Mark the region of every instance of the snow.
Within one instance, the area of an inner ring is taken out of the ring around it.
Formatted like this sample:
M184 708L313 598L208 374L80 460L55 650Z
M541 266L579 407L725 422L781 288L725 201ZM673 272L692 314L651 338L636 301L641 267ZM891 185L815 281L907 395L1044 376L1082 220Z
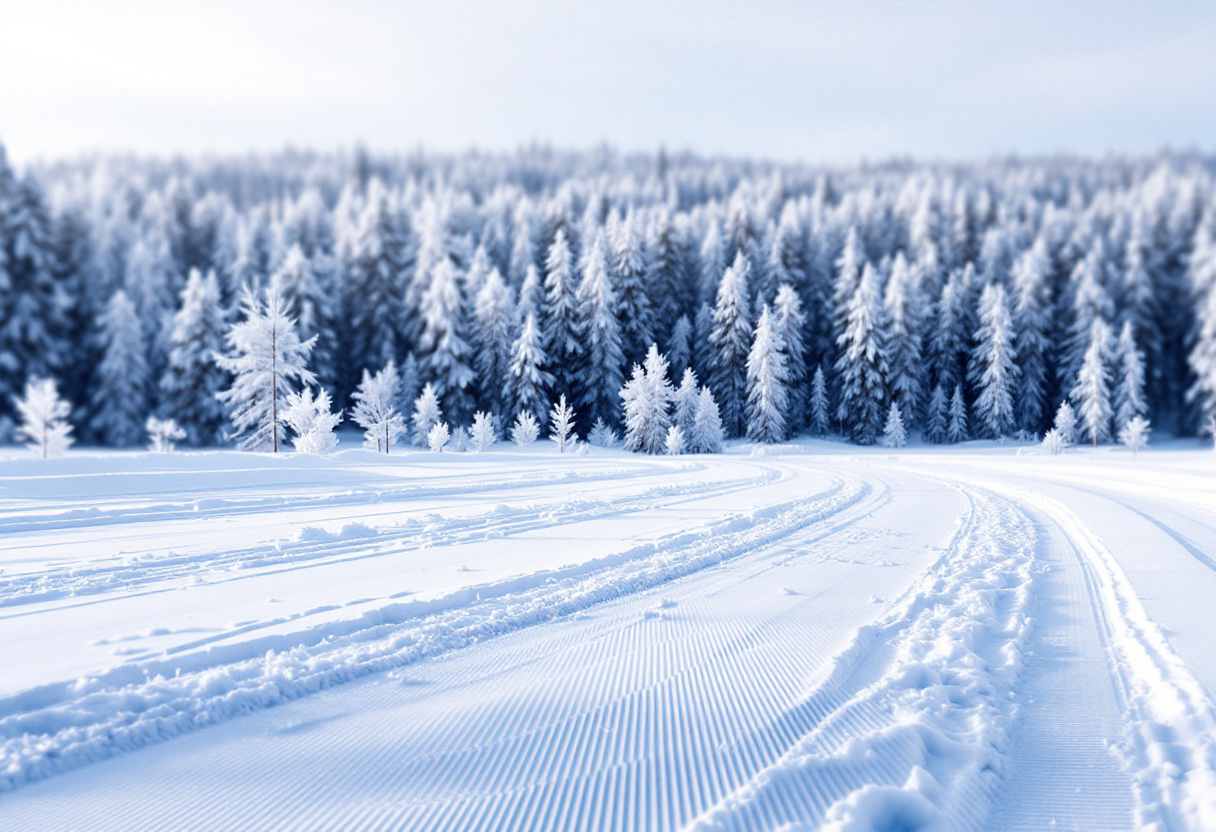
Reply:
M720 455L645 456L591 445L565 455L548 439L521 448L501 441L482 453L359 449L362 436L347 430L333 455L75 450L45 461L20 448L0 449L0 829L19 829L739 829L886 830L1216 828L1216 651L1210 633L1216 588L1216 490L1211 453L1192 440L1045 453L1037 446L983 441L877 450L822 440L728 445Z

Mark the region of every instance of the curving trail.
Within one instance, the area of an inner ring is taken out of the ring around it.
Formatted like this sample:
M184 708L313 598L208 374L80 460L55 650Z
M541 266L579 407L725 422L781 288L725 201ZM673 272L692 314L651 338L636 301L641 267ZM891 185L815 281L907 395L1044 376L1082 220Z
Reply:
M21 548L0 573L0 659L23 670L0 685L0 827L26 829L707 830L802 829L1216 829L1216 652L1208 642L1216 582L1216 481L1186 456L1164 456L1149 484L1121 458L1079 454L1071 467L1003 452L840 455L829 445L767 455L649 459L619 454L571 458L515 454L412 465L339 455L328 470L256 470L273 494L224 492L233 460L216 460L211 493L150 498L116 492L91 529L79 495L25 504L0 499L0 522ZM122 556L72 549L82 536L107 537L126 529ZM165 546L202 522L188 515L192 498L214 515L195 542Z

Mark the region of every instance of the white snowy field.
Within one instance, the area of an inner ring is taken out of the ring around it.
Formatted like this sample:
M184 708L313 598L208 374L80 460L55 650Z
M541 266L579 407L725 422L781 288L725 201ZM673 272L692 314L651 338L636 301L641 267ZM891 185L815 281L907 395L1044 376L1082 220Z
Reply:
M0 457L0 830L886 830L1216 830L1216 456L1192 442L1141 451L1080 448L1055 458L987 444L896 452L810 441L753 452L748 444L718 456L647 457L611 451L559 456L549 443L476 455L343 450L328 459L219 452L165 455L79 451L47 462L10 447Z

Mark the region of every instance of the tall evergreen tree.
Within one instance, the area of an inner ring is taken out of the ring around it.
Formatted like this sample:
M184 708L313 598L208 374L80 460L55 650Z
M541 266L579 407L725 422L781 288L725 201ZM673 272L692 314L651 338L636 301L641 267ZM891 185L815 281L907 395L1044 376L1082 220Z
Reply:
M1145 382L1144 357L1137 344L1133 328L1132 320L1124 320L1116 347L1112 363L1115 374L1115 393L1114 397L1115 419L1115 432L1118 436L1135 418L1146 416L1148 410L1144 390Z
M558 228L546 260L545 289L542 319L542 336L544 348L552 369L555 389L567 392L574 391L582 358L583 346L578 336L578 304L572 256L564 228Z
M952 394L949 411L949 423L947 434L948 442L955 443L966 441L969 437L967 408L961 385L956 385Z
M542 418L548 410L548 400L546 391L552 387L553 377L545 368L547 361L541 342L540 334L533 315L529 313L525 319L512 349L512 357L504 387L504 397L511 405L514 412L527 412L535 418Z
M948 436L948 412L949 404L944 391L940 384L935 386L927 408L925 426L925 437L927 441L936 444L944 443Z
M1017 357L1019 371L1015 404L1017 427L1029 433L1037 433L1044 429L1050 415L1047 408L1050 378L1049 360L1051 328L1050 312L1051 306L1049 277L1051 266L1045 240L1041 236L1031 248L1024 252L1016 261L1012 271L1014 295L1013 312L1014 347Z
M748 313L748 283L751 266L741 253L726 271L719 286L717 304L714 313L714 325L708 341L714 349L710 382L721 402L721 416L726 435L733 437L743 436L746 427L744 406L747 394L747 364L751 343L751 325Z
M842 352L835 366L841 384L837 419L847 433L859 444L872 444L881 431L886 413L885 379L889 369L884 334L881 327L883 313L877 275L873 267L867 263L855 291L847 306L847 325L838 342Z
M669 429L672 425L670 407L674 394L667 376L668 364L655 345L651 345L643 365L634 365L632 377L620 392L625 414L625 450L657 454L664 453Z
M890 366L889 385L891 400L899 407L902 423L912 428L918 425L922 399L924 366L922 354L922 305L920 288L918 284L919 273L910 267L901 252L897 254L893 263L884 298L885 325Z
M493 268L477 295L473 313L472 338L474 355L473 364L476 374L479 405L494 415L506 417L510 408L502 393L502 381L507 377L511 360L515 310L510 291L497 269Z
M225 419L224 409L217 397L226 384L225 373L215 364L214 357L223 349L225 333L228 327L226 312L222 307L218 280L214 271L208 272L205 278L196 270L192 270L181 296L181 306L174 319L167 368L160 381L162 408L186 433L185 441L192 446L204 446L219 443L223 438Z
M975 336L977 349L972 358L969 376L974 389L979 391L975 404L976 421L986 435L995 438L1011 434L1015 425L1013 396L1018 376L1018 368L1015 361L1014 335L1004 287L990 283L984 290L980 304L980 327Z
M1071 396L1077 406L1079 418L1084 434L1095 445L1109 438L1113 412L1110 399L1110 384L1109 351L1110 331L1106 323L1098 317L1092 324L1090 344L1085 353Z
M787 403L784 413L787 433L795 434L807 425L808 413L808 400L810 394L805 342L804 338L806 319L799 296L789 284L782 284L777 292L773 312L773 322L775 331L784 345L784 353L788 377L787 388Z
M788 392L786 388L789 379L783 342L774 325L769 307L765 305L762 309L747 363L748 401L748 418L747 435L752 441L769 443L784 441L786 428L785 414L788 406Z
M144 424L149 414L148 399L148 369L145 357L144 338L134 305L123 290L119 290L113 297L98 322L103 352L97 371L94 389L93 433L107 444L120 447L129 447L141 444L144 438Z
M422 301L423 326L419 344L420 367L423 380L433 386L444 410L455 423L462 423L470 419L473 411L473 356L469 341L469 325L466 302L460 277L450 260L442 259L432 273L429 285Z
M815 435L826 436L830 428L831 420L831 410L826 380L822 365L817 365L812 381L810 401L810 426Z
M638 213L632 212L617 225L612 243L614 284L617 297L617 312L621 335L622 350L627 362L641 361L651 343L655 342L654 318L646 284L648 270L645 256L644 239L639 227L640 219Z
M578 308L578 330L585 352L582 371L574 387L583 416L588 421L602 420L609 425L617 424L619 419L619 390L622 384L622 368L624 363L618 322L615 312L616 299L606 262L604 237L600 233L588 249L577 294Z

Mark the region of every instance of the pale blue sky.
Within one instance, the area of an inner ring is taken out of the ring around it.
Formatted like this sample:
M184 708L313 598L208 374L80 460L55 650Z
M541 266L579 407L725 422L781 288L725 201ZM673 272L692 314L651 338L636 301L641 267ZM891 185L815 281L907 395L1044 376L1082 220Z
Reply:
M505 149L536 139L579 149L606 141L622 149L678 149L816 162L848 162L907 154L933 158L979 157L1004 153L1151 151L1164 146L1216 150L1216 2L841 2L837 3L533 2L101 2L79 3L0 0L0 138L18 162L97 149L159 153L281 149L286 144L332 150L361 141L373 149Z

